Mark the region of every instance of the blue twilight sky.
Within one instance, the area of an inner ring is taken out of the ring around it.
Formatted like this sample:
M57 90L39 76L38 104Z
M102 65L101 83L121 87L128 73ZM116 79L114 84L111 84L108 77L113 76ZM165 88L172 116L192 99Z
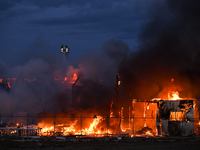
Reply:
M83 54L86 54L91 51L98 51L102 44L106 41L112 39L117 40L121 40L126 43L132 51L137 50L138 44L138 38L141 31L145 24L151 20L160 9L160 16L170 15L166 13L167 8L165 0L0 0L0 62L11 66L20 65L25 63L32 58L54 59L58 60L62 58L60 51L60 46L67 44L70 49L69 57L73 60Z
M77 106L81 108L88 109L98 106L103 110L101 106L109 106L109 102L115 98L116 74L119 73L121 82L120 89L123 105L128 107L133 98L144 99L149 99L157 97L167 97L169 91L179 91L181 97L191 97L200 99L200 13L200 0L0 0L0 77L4 80L0 86L0 113L21 112L25 112L36 113L37 112L71 108L72 100L71 90L72 86L68 83L58 82L55 78L62 82L66 77L70 80L75 72L82 78L78 83L84 87L80 94L80 104L77 100ZM60 51L61 44L66 45L70 48L70 52L65 62ZM12 82L9 91L6 90L7 78L16 78L17 80ZM38 79L34 82L28 82L24 79ZM173 77L174 82L170 81Z

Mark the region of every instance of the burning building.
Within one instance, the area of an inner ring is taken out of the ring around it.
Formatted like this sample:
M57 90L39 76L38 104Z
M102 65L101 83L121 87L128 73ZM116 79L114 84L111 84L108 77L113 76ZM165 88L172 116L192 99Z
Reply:
M108 136L113 137L123 136L134 137L149 136L153 137L160 136L193 136L199 134L199 120L198 111L196 105L196 99L188 98L184 98L170 99L168 100L155 98L149 100L133 99L131 104L129 108L129 115L124 114L124 109L122 106L116 117L114 113L113 102L111 102L110 108L110 112L109 116L95 115L95 111L85 113L81 111L76 110L74 114L68 111L64 112L57 112L57 114L53 114L45 112L46 111L40 113L36 116L26 115L28 116L16 116L16 122L12 121L17 125L10 124L6 125L0 127L1 135L4 136L5 134L15 136L30 136L34 135L41 136L82 136L97 137ZM20 118L27 117L27 120L21 120L20 122ZM6 117L1 114L1 120ZM35 118L36 122L29 122ZM21 124L18 128L18 124Z
M195 100L189 99L182 99L180 100L165 100L159 101L159 108L161 127L161 134L164 136L168 135L173 136L192 136L194 133L195 124L194 122L194 118L197 117L195 112L195 108L197 109L195 105Z
M146 101L138 100L133 100L133 109L134 117L135 121L133 129L135 134L140 136L142 135L146 135L151 134L149 135L166 136L193 136L198 127L198 113L196 105L196 99L184 99L170 100L156 99L153 99L149 100L144 100ZM143 121L141 118L143 114ZM196 121L194 120L197 119Z

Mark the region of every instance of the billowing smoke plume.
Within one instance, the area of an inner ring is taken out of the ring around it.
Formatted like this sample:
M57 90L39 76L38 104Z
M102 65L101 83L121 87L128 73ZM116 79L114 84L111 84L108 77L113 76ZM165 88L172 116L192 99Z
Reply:
M119 71L122 79L123 96L121 97L128 99L135 98L148 99L158 97L167 98L167 94L169 90L176 90L180 92L180 97L187 97L200 98L200 30L198 29L200 25L200 2L196 0L189 1L185 0L176 1L168 0L166 2L168 8L166 13L164 10L154 11L155 15L153 20L151 20L145 25L140 37L140 47L138 51L131 54L131 58L122 62Z

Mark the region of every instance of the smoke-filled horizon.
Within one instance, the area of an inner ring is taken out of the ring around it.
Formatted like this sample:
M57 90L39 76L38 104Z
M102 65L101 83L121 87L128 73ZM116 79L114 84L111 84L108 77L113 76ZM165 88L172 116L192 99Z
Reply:
M149 99L157 97L166 98L169 90L175 90L179 91L181 97L185 97L200 98L200 57L200 36L198 28L200 24L199 13L200 4L197 0L189 1L184 0L178 1L166 0L167 9L161 9L150 10L154 15L153 19L149 20L143 27L140 34L139 42L139 48L136 50L131 50L127 43L121 40L112 39L104 42L97 52L97 51L81 55L76 61L70 62L70 53L66 62L57 58L54 59L46 57L34 57L26 62L25 64L12 67L7 66L3 61L0 61L0 77L7 77L18 78L11 86L11 89L8 91L0 89L0 94L1 100L0 113L16 113L20 112L37 113L44 111L50 112L63 111L69 111L74 108L79 111L88 111L109 114L109 105L112 100L115 101L116 95L116 74L119 73L121 82L119 94L120 105L126 107L131 104L132 98L143 99ZM78 96L74 106L72 104L72 84L59 82L54 78L63 79L66 77L70 79L76 71L80 79L76 84L83 87ZM38 79L33 82L24 81L24 79Z
M169 90L175 90L179 91L181 97L190 97L200 99L200 65L200 59L199 55L200 49L200 35L198 30L200 23L199 19L200 14L199 10L200 6L200 2L196 0L192 1L176 1L168 0L167 3L168 9L167 13L161 10L154 11L155 17L145 25L143 30L140 35L140 50L135 53L132 53L130 57L122 62L119 68L119 72L124 83L123 86L123 95L128 99L135 97L135 98L148 99L158 97L167 98L167 94ZM164 18L161 14L165 13Z
M12 67L7 66L2 61L0 78L6 79L7 78L14 78L15 80L11 82L11 87L8 91L2 84L0 89L1 103L0 114L6 113L7 114L23 112L24 113L31 113L33 114L41 112L45 110L46 112L71 111L75 108L81 111L95 110L97 108L104 107L109 113L109 104L115 97L115 77L120 61L129 56L130 49L127 44L122 41L111 39L103 44L98 53L94 53L92 52L85 55L82 55L74 65L71 64L66 56L66 60L60 60L55 63L41 58L37 59L32 59L23 65ZM73 102L72 97L72 85L71 81L75 72L80 78L76 84L76 86L84 87Z

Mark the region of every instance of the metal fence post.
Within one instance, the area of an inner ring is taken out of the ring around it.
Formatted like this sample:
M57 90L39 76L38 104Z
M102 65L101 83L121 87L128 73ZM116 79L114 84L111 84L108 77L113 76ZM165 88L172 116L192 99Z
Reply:
M82 114L80 118L81 120L81 136L82 134Z
M27 115L27 138L28 136L28 113Z
M133 120L132 131L134 137L134 114L133 116Z
M54 116L54 123L53 121L54 127L54 139L56 135L55 134L55 124L56 126L55 117L55 113Z
M107 126L107 137L108 135L108 130L109 120L109 116L107 116L107 124L106 122Z

